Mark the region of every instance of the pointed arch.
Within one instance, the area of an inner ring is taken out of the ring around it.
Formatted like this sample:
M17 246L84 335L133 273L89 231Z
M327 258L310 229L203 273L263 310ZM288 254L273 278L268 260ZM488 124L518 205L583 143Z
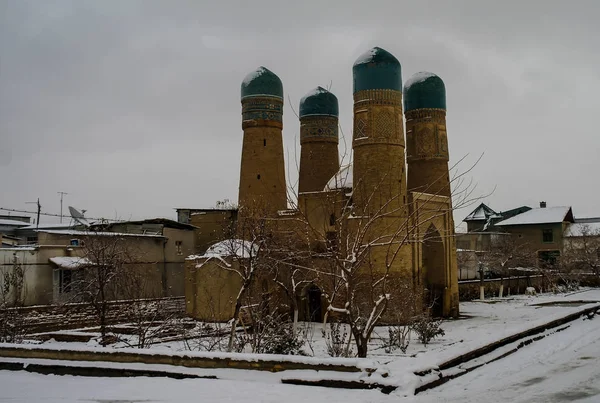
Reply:
M443 312L445 290L447 282L446 273L446 264L447 260L445 254L444 240L435 225L431 224L428 228L423 239L422 262L424 282L427 291L425 297L425 302L430 308L433 316L442 316Z

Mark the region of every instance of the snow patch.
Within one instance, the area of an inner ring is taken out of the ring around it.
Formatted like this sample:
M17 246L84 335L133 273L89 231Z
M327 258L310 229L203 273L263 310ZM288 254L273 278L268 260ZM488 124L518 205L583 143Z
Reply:
M353 187L353 174L352 163L344 166L329 180L324 189L324 191L328 191L342 189L348 189Z
M252 72L247 75L242 82L243 87L244 86L248 86L250 83L264 74L268 71L265 67L261 66Z
M413 85L423 82L428 79L432 77L436 77L436 75L432 73L423 71L424 72L420 72L416 73L412 76L406 81L404 89L406 90L410 89Z

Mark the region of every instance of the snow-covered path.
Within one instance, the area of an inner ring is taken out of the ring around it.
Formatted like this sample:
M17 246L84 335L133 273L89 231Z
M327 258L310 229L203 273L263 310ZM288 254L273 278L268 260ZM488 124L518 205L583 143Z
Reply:
M600 317L596 316L593 320L575 320L568 329L545 338L523 348L514 354L498 361L494 362L432 390L416 396L415 401L427 402L431 401L468 402L498 402L502 401L519 402L563 402L567 401L600 402Z
M148 402L273 402L280 403L342 401L347 403L362 402L482 402L562 402L567 401L600 402L600 316L590 320L577 319L569 328L524 347L512 355L483 367L434 389L415 396L404 396L401 391L388 397L377 391L351 390L298 386L242 380L213 380L195 379L179 380L159 378L94 378L32 374L23 372L0 371L0 402L117 402L121 403Z

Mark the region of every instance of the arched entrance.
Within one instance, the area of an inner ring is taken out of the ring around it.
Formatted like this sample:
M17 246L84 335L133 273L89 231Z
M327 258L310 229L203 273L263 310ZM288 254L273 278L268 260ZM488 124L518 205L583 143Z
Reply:
M308 321L314 322L318 322L322 321L322 312L321 299L322 293L320 289L316 285L312 284L307 291L307 301L308 309L307 311Z
M424 297L424 301L431 310L432 316L442 316L444 303L444 291L446 287L446 281L445 252L443 240L439 232L433 224L429 226L424 238L422 254L422 264L424 272L424 280L427 291Z

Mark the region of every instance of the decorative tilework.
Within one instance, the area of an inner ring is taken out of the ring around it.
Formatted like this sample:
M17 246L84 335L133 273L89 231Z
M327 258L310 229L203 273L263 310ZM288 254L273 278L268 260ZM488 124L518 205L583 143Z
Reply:
M373 112L373 130L372 135L376 138L392 139L396 133L396 117L393 110L386 108L382 108L380 109L375 109Z
M329 139L338 142L338 121L337 117L308 116L301 119L301 142L310 139Z
M251 98L245 99L242 102L242 117L243 121L254 120L272 120L280 122L282 121L282 115L283 105L282 101L276 98L268 97L255 97Z

